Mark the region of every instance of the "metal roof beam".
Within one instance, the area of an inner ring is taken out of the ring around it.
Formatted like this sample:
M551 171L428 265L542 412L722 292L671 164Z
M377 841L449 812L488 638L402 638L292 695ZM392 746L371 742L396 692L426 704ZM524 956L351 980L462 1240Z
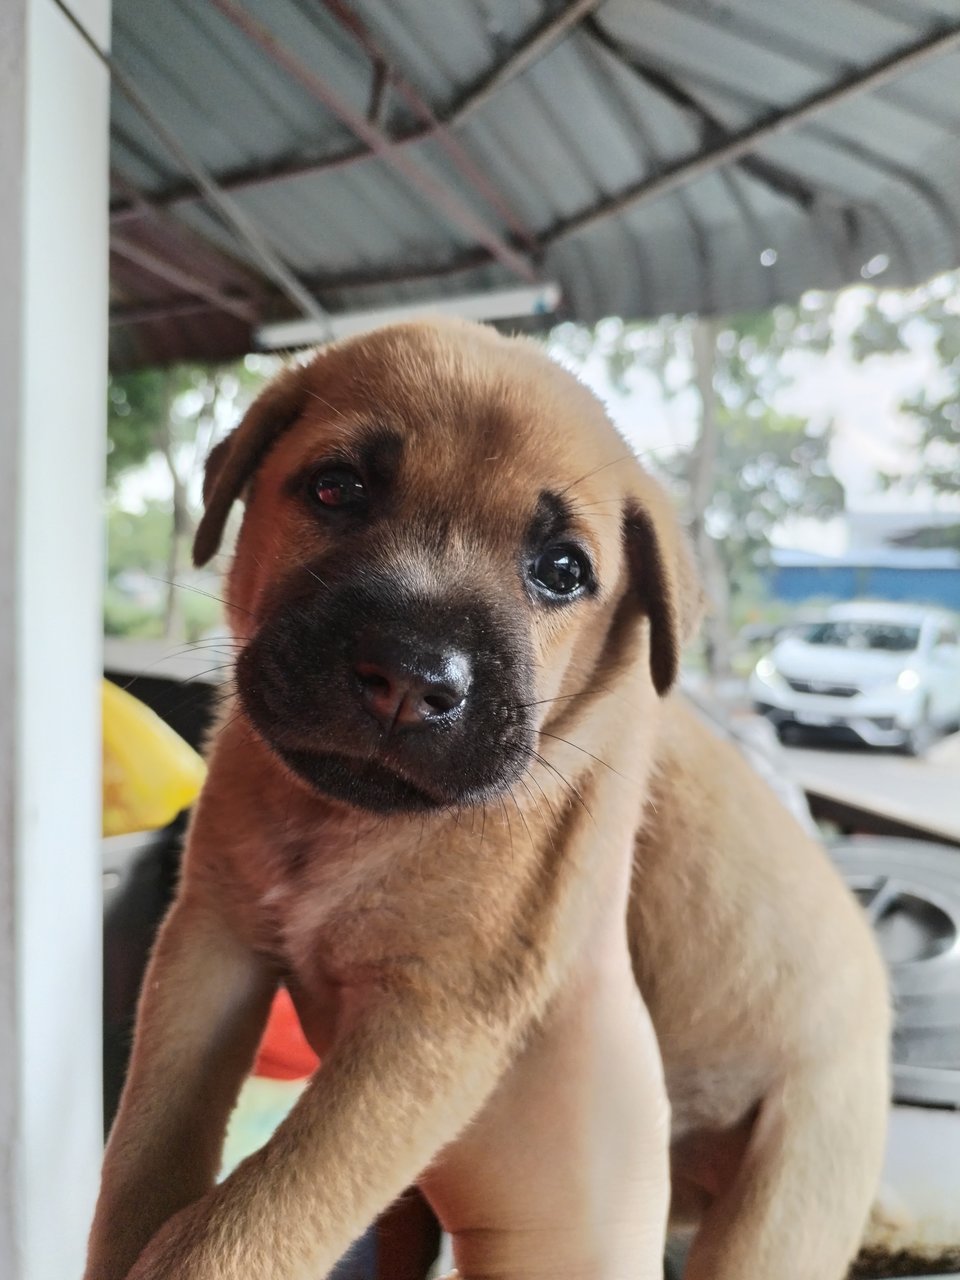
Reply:
M375 91L385 81L432 132L433 136L456 168L491 208L495 210L528 252L536 252L538 247L534 236L502 192L479 166L448 125L439 120L429 102L415 85L398 71L360 18L352 12L342 0L318 0L342 28L349 32L372 61ZM374 112L369 116L375 127L382 127ZM382 93L379 105L382 110Z
M835 124L814 119L808 126L810 136L821 140L827 145L868 165L883 176L914 190L921 201L928 206L948 232L956 248L956 253L960 255L960 225L949 202L938 188L920 170L913 170L884 153L882 147L868 145L844 132ZM835 187L835 193L845 200L854 199L887 223L887 232L896 243L905 262L911 257L902 234L896 231L876 206L864 205L860 197L852 197L840 187ZM724 84L714 84L717 90L746 104L752 108L765 101L756 92L741 85L734 90Z
M520 278L532 282L537 279L537 271L530 261L471 209L443 180L438 178L422 163L396 150L391 139L349 103L280 42L266 27L231 0L209 0L212 5L270 57L308 93L330 111L382 160L398 172L412 190L432 203L446 220L466 232L487 249L490 254Z
M415 145L434 136L438 128L453 129L458 127L489 100L498 90L522 73L547 53L588 14L599 6L602 0L574 0L565 9L541 22L520 41L506 58L467 87L446 111L436 116L437 124L416 129L390 139L393 149L400 149ZM375 153L365 144L319 159L284 162L222 174L218 179L221 190L229 192L242 191L300 177L312 177L339 170L370 159ZM156 206L172 208L197 199L194 188L181 183L155 198ZM115 223L137 218L137 211L129 205L114 207L110 220Z
M190 272L181 270L165 258L161 257L140 245L133 244L114 233L110 240L110 252L122 258L161 280L207 302L218 310L251 324L258 319L257 311L248 301L229 294L203 281Z
M198 298L184 297L140 305L117 306L111 309L109 321L111 327L116 327L149 323L201 314L208 314L219 309L213 304Z
M157 207L151 199L114 166L110 168L111 188L122 191L145 220L151 221L159 242L155 248L166 249L169 244L191 270L201 276L209 283L236 297L249 299L252 307L262 298L266 278L235 258L230 256L188 224L166 209Z
M688 89L664 72L663 68L639 57L606 31L595 15L583 22L584 31L615 58L640 81L657 92L690 117L699 129L703 146L708 146L724 140L730 135L723 121ZM812 188L780 165L756 156L745 156L737 163L740 169L762 185L806 209L814 204L815 194Z
M112 85L123 95L148 123L165 148L192 179L224 224L253 255L267 274L302 314L322 325L326 322L326 314L267 240L258 226L217 183L201 164L196 161L145 100L132 81L107 51L102 48L64 0L53 1L97 58L107 67Z
M418 268L404 267L391 268L379 273L372 271L355 271L331 276L310 278L307 282L320 296L330 293L417 284L430 284L450 279L490 265L489 255L483 250L473 249L457 255L444 262ZM176 295L170 298L143 304L116 305L111 311L111 323L143 323L175 316L214 309L213 305L189 295Z
M467 90L458 104L454 104L444 118L444 122L451 127L456 127L493 97L507 83L525 71L543 56L604 0L574 0L565 9L553 17L547 19L530 33L504 63L497 67Z
M833 85L807 96L788 108L771 114L700 152L667 167L658 174L632 185L619 194L556 224L542 239L545 247L550 247L609 218L660 198L728 164L732 164L773 138L813 119L840 102L875 89L960 45L960 24L939 27L935 33L873 63Z

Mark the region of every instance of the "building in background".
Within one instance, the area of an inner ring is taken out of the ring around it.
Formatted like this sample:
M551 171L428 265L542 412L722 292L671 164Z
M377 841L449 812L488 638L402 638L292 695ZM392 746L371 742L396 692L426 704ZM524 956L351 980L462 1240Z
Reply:
M771 596L786 603L800 603L814 599L849 600L868 597L888 600L935 604L960 611L960 512L919 513L913 512L849 512L846 523L846 549L837 556L775 547L771 552L767 580Z

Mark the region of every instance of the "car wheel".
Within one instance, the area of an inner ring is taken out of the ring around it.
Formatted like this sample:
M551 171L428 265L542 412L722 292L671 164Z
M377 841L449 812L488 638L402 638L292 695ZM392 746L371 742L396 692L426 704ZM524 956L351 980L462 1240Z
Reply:
M920 721L909 732L903 746L904 754L914 758L921 758L932 745L934 734L930 718L930 705L928 699L923 704Z

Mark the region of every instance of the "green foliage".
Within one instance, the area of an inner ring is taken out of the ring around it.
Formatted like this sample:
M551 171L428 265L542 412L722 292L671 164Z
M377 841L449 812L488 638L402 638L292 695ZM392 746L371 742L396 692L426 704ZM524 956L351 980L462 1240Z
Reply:
M901 408L913 422L916 465L908 471L886 476L887 483L913 488L924 485L940 493L960 493L960 272L938 278L923 287L904 293L872 291L849 343L854 357L862 361L919 350L925 345L932 346L939 368L933 383L919 388L902 402Z
M735 400L742 395L770 397L787 381L780 362L787 353L801 350L822 354L830 348L833 338L833 295L809 293L795 306L780 305L772 310L729 317L719 322L716 346L716 383L719 394ZM629 390L630 376L640 368L655 376L665 398L671 399L691 385L692 317L665 317L655 322L634 323L611 317L591 328L566 323L554 331L550 338L579 364L598 354L604 358L610 380L619 391Z
M154 607L147 607L123 594L113 583L107 583L104 596L104 634L110 636L123 636L131 638L154 639L163 637L164 632L162 611ZM188 585L180 585L177 589L183 594L183 632L182 639L188 643L194 643L206 633L222 625L222 611L217 601L193 592Z
M159 612L147 608L123 594L113 584L108 582L104 590L103 617L104 634L111 637L124 636L134 638L159 637L162 633L162 620Z
M159 577L164 574L167 566L172 528L172 515L169 503L155 500L147 503L141 511L126 510L115 500L109 504L107 514L107 577L112 580L122 571L137 570Z
M765 555L773 529L793 518L829 519L844 511L844 490L829 468L829 423L813 431L805 420L780 413L766 406L758 411L754 401L750 408L736 411L722 405L717 412L721 445L712 485L712 497L706 512L706 528L716 542L734 592L744 576ZM660 465L686 492L693 454L682 452Z
M182 638L192 643L221 620L220 603L194 590L194 582L181 580L171 585L168 580L172 518L170 503L149 501L140 512L127 511L114 499L107 510L107 580L104 602L104 630L107 635L157 639L164 634L164 600L175 591L182 625ZM202 591L210 589L205 579ZM143 589L138 592L135 588L138 583Z
M190 590L186 552L196 519L203 462L217 436L237 422L246 406L278 363L270 357L250 357L244 361L218 368L183 363L164 370L141 370L111 377L108 388L108 444L107 467L108 507L108 578L104 622L106 633L193 639L217 621L220 606ZM125 477L159 459L168 477L169 497L144 503L127 497ZM138 573L140 583L156 583L156 592L132 589Z
M796 306L707 322L688 317L665 319L655 324L627 324L619 320L604 320L591 332L564 325L553 338L578 363L601 355L613 384L621 391L628 391L638 370L655 377L664 402L701 402L700 429L694 446L657 459L657 468L670 477L685 498L710 608L703 630L704 659L711 674L720 675L731 668L731 630L743 596L754 598L763 590L758 570L775 528L792 518L828 519L843 510L845 492L829 466L831 422L807 422L777 409L778 394L791 382L786 357L798 351L824 354L833 342L833 297L810 294Z
M899 546L912 548L948 548L960 551L960 521L959 523L922 528L892 539L895 544Z
M774 527L793 517L829 518L843 511L844 493L829 464L831 422L810 423L781 413L774 407L777 394L790 382L783 361L793 351L824 353L832 342L833 297L811 293L795 307L781 306L767 312L730 317L717 323L714 357L713 386L720 441L704 521L735 589L767 546ZM626 324L619 320L602 321L593 331L566 325L553 336L578 363L598 353L604 358L610 378L621 391L628 390L635 370L654 375L666 402L690 394L694 386L692 318L668 318L652 324ZM679 450L671 457L658 457L657 464L687 496L696 450Z
M168 374L164 371L145 370L123 375L112 375L108 381L107 452L107 484L112 487L123 473L141 465L158 449L160 430L169 410Z

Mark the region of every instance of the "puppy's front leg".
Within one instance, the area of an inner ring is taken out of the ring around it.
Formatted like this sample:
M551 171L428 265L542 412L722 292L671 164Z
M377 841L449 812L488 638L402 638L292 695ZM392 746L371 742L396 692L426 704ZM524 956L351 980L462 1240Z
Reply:
M86 1280L122 1280L155 1232L182 1207L202 1197L213 1184L218 1169L226 1122L252 1058L267 1015L276 980L268 967L233 936L213 904L189 892L177 902L162 929L145 979L130 1070L105 1157L101 1190L89 1245Z
M264 1148L246 1160L225 1182L167 1224L136 1265L129 1280L317 1280L328 1272L350 1244L385 1206L415 1180L441 1147L455 1137L482 1106L503 1073L519 1029L516 1002L504 1000L514 1013L491 1013L483 1019L469 1014L471 1002L464 991L393 982L365 998L297 1105Z

